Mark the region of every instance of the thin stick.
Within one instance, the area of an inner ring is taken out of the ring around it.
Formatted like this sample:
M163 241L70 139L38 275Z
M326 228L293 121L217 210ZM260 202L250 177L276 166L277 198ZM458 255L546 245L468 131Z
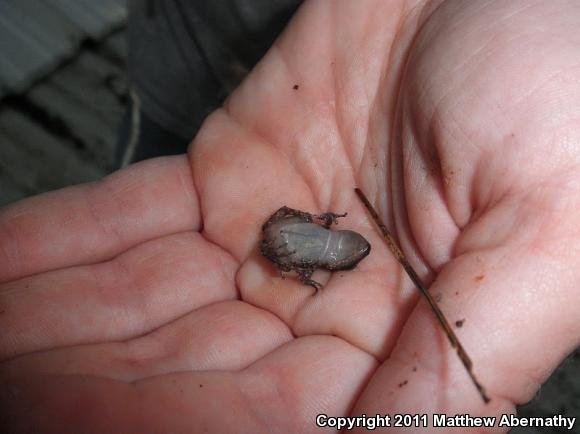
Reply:
M456 351L459 358L463 364L485 404L487 404L490 400L484 388L476 377L473 371L473 364L457 337L451 328L446 318L434 299L428 291L426 286L409 263L387 228L381 220L378 214L365 195L359 188L355 188L356 193L369 212L385 238L388 246L392 253L403 267L410 278L426 299L435 315L445 332L452 346Z

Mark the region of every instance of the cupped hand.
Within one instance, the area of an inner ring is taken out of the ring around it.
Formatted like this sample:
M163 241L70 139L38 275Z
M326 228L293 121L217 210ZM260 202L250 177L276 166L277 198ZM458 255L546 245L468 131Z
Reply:
M580 198L579 99L580 7L575 1L369 2L306 2L274 46L220 110L209 116L186 156L161 158L137 164L96 183L50 193L9 206L0 212L0 406L8 432L315 432L316 416L443 413L497 416L514 411L514 405L529 400L562 358L578 345L580 326L577 320ZM313 275L324 287L318 295L292 277L282 278L258 250L261 224L282 205L311 212L349 212L338 227L357 230L370 240L373 252L354 270ZM398 238L409 259L430 287L473 361L475 371L493 400L485 406L434 318L385 245L353 191L357 184L367 193Z

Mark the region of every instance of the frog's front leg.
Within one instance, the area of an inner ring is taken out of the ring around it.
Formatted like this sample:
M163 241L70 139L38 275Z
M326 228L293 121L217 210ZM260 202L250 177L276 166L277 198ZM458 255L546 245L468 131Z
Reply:
M329 229L332 224L337 224L338 222L338 218L346 217L347 213L346 212L342 214L338 214L330 212L329 212L318 215L313 216L320 220L324 220L323 226L327 229Z

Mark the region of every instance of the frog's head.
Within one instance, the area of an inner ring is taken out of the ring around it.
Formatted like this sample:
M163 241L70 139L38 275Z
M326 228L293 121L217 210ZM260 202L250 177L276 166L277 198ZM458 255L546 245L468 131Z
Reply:
M370 253L371 249L371 245L363 236L356 232L347 230L336 231L337 241L338 241L335 249L333 253L333 263L329 264L329 269L334 270L342 270L351 269L357 266L358 263Z

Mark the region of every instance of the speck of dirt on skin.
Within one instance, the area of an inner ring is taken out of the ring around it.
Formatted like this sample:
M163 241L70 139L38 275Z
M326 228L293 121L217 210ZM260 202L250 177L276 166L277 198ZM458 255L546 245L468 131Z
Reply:
M298 84L294 84L293 89L294 90L298 90L299 89L299 85Z
M455 170L454 170L451 168L443 168L442 172L443 182L448 186L450 185L455 174Z
M443 298L442 293L438 293L434 295L434 299L437 303L441 302L442 298Z
M462 327L465 321L465 319L460 319L462 320L457 320L455 323L456 327L460 328L461 327Z
M479 281L483 280L485 276L483 275L479 275L475 277L475 281Z
M401 388L408 384L408 380L405 380L397 385L399 386L397 387Z

